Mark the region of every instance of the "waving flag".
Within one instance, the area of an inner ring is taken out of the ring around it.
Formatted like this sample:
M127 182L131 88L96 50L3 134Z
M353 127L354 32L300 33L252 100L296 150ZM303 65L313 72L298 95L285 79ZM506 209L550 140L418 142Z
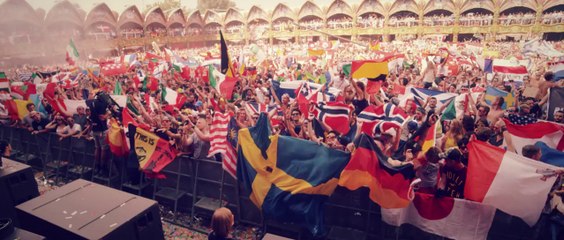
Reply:
M564 167L564 152L549 147L546 143L540 141L534 144L541 150L541 156L540 160L543 162L556 166L560 167Z
M284 82L276 81L272 81L272 86L274 90L277 97L281 100L283 94L288 94L291 99L295 99L297 96L297 94L305 81L301 80L296 81L282 81ZM325 93L329 101L334 101L339 94L340 94L340 90L331 86ZM324 85L308 82L308 85L311 90L314 91L322 87ZM318 94L318 98L317 101L323 101L323 98L321 94Z
M397 107L393 104L386 104L377 107L373 105L371 105L366 108L358 115L357 120L363 123L362 128L362 132L370 136L374 136L376 129L379 129L382 133L386 131L391 128L400 128L404 122L407 118L407 114L400 108Z
M5 72L0 72L0 92L3 92L10 93L10 81L8 80L6 75Z
M158 173L176 158L176 153L175 149L171 147L170 143L154 134L132 124L128 125L130 137L129 138L131 149L138 159L141 170L151 173Z
M389 209L381 208L382 221L390 225L398 227L406 223L410 224L424 231L451 239L486 239L494 218L496 210L494 207L479 203L462 199L446 197L438 198L432 195L421 193L415 193L414 200L405 208Z
M124 64L120 63L109 63L111 64L107 64L101 65L101 73L105 76L110 76L121 75L127 73L127 68Z
M549 63L549 68L554 74L554 81L557 81L564 78L564 60L562 61L561 61Z
M237 179L250 193L249 199L262 211L265 218L305 225L316 238L325 234L323 204L333 192L337 185L339 176L349 159L350 155L342 151L327 148L310 141L278 135L271 136L266 114L261 114L255 127L247 128L239 130L239 143L237 169Z
M351 72L352 78L357 79L364 78L371 79L375 81L380 79L381 81L385 80L388 74L388 61L377 62L379 61L371 61L363 60L361 61L353 61L351 67Z
M233 68L231 60L228 53L227 45L224 38L222 33L220 29L219 34L220 32L220 39L221 59L221 73L226 75L224 76L229 77L234 77L236 76L235 71L235 69Z
M66 48L66 60L69 65L75 65L79 58L79 54L72 39L71 39L69 43Z
M500 97L504 98L504 104L502 105L502 109L506 109L509 107L513 107L514 105L514 101L515 101L513 93L509 93L490 86L488 86L486 90L485 96L485 100L487 104L491 106L494 101L496 97Z
M208 157L212 157L219 152L223 158L223 169L236 179L237 158L235 149L228 140L231 133L229 131L229 127L231 116L227 113L216 112L213 117L210 129L210 146Z
M522 154L522 148L527 145L532 145L539 141L546 143L550 147L564 152L564 126L551 122L547 122L543 121L525 125L517 125L512 123L506 119L504 119L507 131L510 135L511 143L518 154ZM510 144L509 143L506 139L506 144Z
M314 112L315 117L320 121L324 123L332 129L343 135L348 133L350 131L349 118L351 110L350 106L344 103L336 102L321 102L316 105Z
M464 93L457 96L453 99L445 109L442 116L442 120L444 120L461 119L464 114L468 108L468 104L469 102L468 97L468 93Z
M127 145L125 133L122 127L120 127L116 120L112 118L110 121L110 128L107 135L108 142L109 144L110 150L115 156L120 157L127 156L128 152L129 154L129 149Z
M437 108L441 108L445 104L452 98L457 96L457 94L427 89L421 88L417 88L409 87L405 90L405 94L402 96L400 96L400 105L404 105L409 100L418 100L414 102L421 106L422 106L429 97L435 97L437 100Z
M528 71L525 63L517 60L516 60L494 59L492 63L492 69L494 73L498 73L520 78L527 75Z
M338 184L351 190L355 190L361 187L367 187L370 189L369 198L383 208L400 208L407 207L410 201L408 197L411 181L414 177L415 173L412 165L407 165L400 167L392 167L387 161L388 157L384 155L371 138L367 134L362 134L355 142L356 149L352 154L350 161L341 174Z
M130 67L135 64L138 63L137 58L137 54L133 53L133 54L124 55L121 57L121 61L125 66Z
M246 101L245 106L251 113L252 114L257 114L257 115L264 112L264 113L268 113L277 107L275 106L269 106L266 104L262 103L258 103L254 101L250 101L252 102L247 102Z
M542 162L533 160L488 144L480 141L473 141L468 144L469 157L466 181L464 192L465 198L474 201L493 206L508 214L519 217L525 221L529 226L533 226L538 220L544 207L549 193L557 177L555 176L545 176L559 168Z

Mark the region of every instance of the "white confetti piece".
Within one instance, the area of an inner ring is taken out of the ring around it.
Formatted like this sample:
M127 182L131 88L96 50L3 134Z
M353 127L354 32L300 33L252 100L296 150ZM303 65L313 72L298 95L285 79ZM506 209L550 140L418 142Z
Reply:
M72 216L76 215L78 212L77 211L73 211L75 212L71 213Z
M57 202L61 200L60 198L59 198L54 201Z
M68 214L67 211L66 212L64 209L63 214Z
M104 217L107 215L104 215L100 216L100 219L106 218Z
M72 217L70 215L69 217L65 217L65 219L72 219Z
M81 215L87 213L86 209L85 211L80 212L79 214Z
M71 224L69 224L68 228L72 228L73 225Z
M116 226L117 224L118 223L114 223L112 224L108 227L112 228Z

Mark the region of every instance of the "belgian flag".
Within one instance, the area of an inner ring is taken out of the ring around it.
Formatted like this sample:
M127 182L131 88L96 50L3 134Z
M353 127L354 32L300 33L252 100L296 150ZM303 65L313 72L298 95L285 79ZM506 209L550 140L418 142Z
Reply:
M220 32L220 41L221 61L221 73L226 75L226 77L235 77L235 71L230 60L227 47L225 40L221 31Z

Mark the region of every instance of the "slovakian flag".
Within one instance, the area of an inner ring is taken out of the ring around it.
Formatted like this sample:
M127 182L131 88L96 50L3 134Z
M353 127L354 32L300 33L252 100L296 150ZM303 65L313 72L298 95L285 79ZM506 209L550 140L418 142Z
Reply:
M540 121L535 123L524 125L519 125L511 123L508 119L504 119L507 131L510 136L510 141L505 140L506 145L511 144L518 154L522 154L522 148L527 145L532 145L539 141L544 142L549 147L560 151L564 151L564 125L560 125L552 122Z
M343 135L348 133L350 130L349 118L351 110L350 106L344 103L338 102L321 102L316 105L314 112L315 117L320 121L324 123L332 129Z
M410 224L426 232L434 234L451 239L466 239L477 240L486 239L494 218L496 210L494 207L479 203L462 199L446 197L442 197L438 198L433 195L421 193L415 193L415 197L408 207L404 208L389 209L381 208L382 221L390 225L398 227L404 224Z
M384 105L378 106L371 105L364 109L357 117L357 121L363 123L361 131L366 134L370 136L374 136L376 129L379 129L381 133L385 132L389 129L394 128L400 128L408 117L406 113L400 108L395 106L394 104L389 103Z
M466 182L464 190L464 194L466 199L493 206L506 213L520 218L530 226L535 225L539 218L544 207L549 193L558 176L551 176L559 168L542 162L533 160L525 157L479 141L471 141L468 145L469 156Z
M554 116L556 112L560 111L564 111L564 87L553 87L549 89L548 106L548 119L546 120L553 121L554 121Z
M72 39L71 39L69 43L66 48L66 62L70 65L75 65L79 58L79 54Z
M410 202L409 195L413 193L410 187L411 181L415 175L413 165L406 165L399 167L393 167L387 161L388 157L386 157L369 135L363 134L355 141L356 148L352 154L349 162L341 173L339 181L339 185L347 188L350 190L355 190L362 187L366 187L370 189L369 198L383 208L403 208L408 206Z
M115 156L119 157L123 157L128 155L129 153L129 147L128 149L125 133L122 127L120 127L117 121L117 120L113 119L113 117L110 121L110 128L107 135L107 139L109 144L110 150Z
M148 131L147 131L130 123L128 126L130 136L129 138L131 149L136 156L139 163L140 169L148 173L157 174L165 167L173 161L176 157L176 150L171 146L169 142Z

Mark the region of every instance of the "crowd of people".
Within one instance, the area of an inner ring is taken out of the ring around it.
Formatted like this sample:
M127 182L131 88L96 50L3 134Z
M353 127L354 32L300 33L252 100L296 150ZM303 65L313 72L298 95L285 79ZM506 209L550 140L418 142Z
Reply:
M437 15L427 16L425 16L423 20L423 24L426 26L449 26L454 25L454 15L448 15L446 16L442 14L438 15L437 13Z
M543 14L542 19L542 23L545 24L561 24L564 18L564 12L562 11L553 11L555 12L551 12Z
M473 12L462 15L459 19L460 25L465 26L488 26L492 24L493 20L493 16L492 14L488 14L474 13Z
M463 55L471 55L466 51L479 44L474 42L465 43L468 48L441 42L421 41L382 43L379 53L351 43L340 43L340 46L326 51L331 52L331 59L313 58L298 53L309 47L305 44L259 45L266 56L253 72L240 75L231 97L211 86L198 67L191 70L189 77L175 75L170 62L170 71L162 76L158 83L186 97L181 105L164 101L161 88L151 90L134 82L137 72L152 73L149 61L123 75L94 77L82 75L76 79L77 85L57 85L54 91L55 99L92 100L99 91L113 92L119 84L120 92L127 97L126 110L137 122L177 148L179 152L197 158L206 157L210 146L210 125L216 112L231 112L239 128L252 127L260 115L249 106L253 104L263 105L268 111L273 133L309 140L333 149L353 151L353 140L359 135L363 123L358 121L358 117L367 107L392 104L404 111L409 116L401 127L389 132L375 132L374 141L382 150L392 165L413 165L421 182L417 187L418 192L439 193L456 198L464 198L464 182L468 157L467 144L471 141L481 141L514 151L507 141L504 126L507 121L517 124L531 123L546 119L546 98L549 87L564 86L564 81L554 79L554 73L547 71L547 63L553 59L542 56L529 57L533 64L523 85L505 83L506 78L497 74L489 75L477 65L460 67L457 74L449 74L444 59L429 60L424 68L421 61L429 54L448 48ZM96 148L95 157L98 174L109 173L107 132L110 113L82 106L72 113L44 98L38 103L29 103L26 107L29 113L21 120L13 120L4 104L6 99L0 100L0 118L3 125L27 128L32 134L55 133L62 139L72 137L86 138L94 141ZM322 123L324 134L320 136L315 133L313 125L314 117L287 94L278 96L273 85L275 80L293 81L304 80L320 83L320 77L325 79L324 89L335 89L338 93L334 100L348 105L351 110L348 123L353 134L343 134ZM458 94L477 88L494 87L515 93L515 107L502 109L504 98L499 97L488 104L483 93L475 99L470 98L469 106L461 117L448 121L444 121L442 131L435 146L423 153L421 137L440 117L446 105L439 103L435 97L402 100L402 94L397 91L397 87L417 87ZM404 54L403 63L393 67L382 84L381 93L368 93L366 83L352 78L342 68L343 64L354 60L378 58L383 52ZM519 54L520 43L508 43L492 42L480 46L499 53L499 58L509 58ZM231 56L247 55L245 58L232 57L235 70L242 65L252 66L255 52L247 46L230 46ZM5 70L11 81L17 81L15 71L53 71L67 66L25 66ZM173 51L184 59L200 56L202 52L218 51L213 47ZM522 151L524 156L538 160L539 148L527 145ZM540 90L536 96L522 96L526 86L535 86ZM555 123L564 124L564 111L555 113ZM564 46L561 41L552 45L561 52ZM303 24L315 26L321 21L311 21ZM154 98L153 104L146 101L148 94ZM561 184L554 192L562 195ZM45 83L55 81L48 77L43 79ZM139 59L146 54L139 52ZM242 63L237 59L248 59Z
M518 13L502 14L499 18L499 24L502 25L527 25L534 24L536 18L534 13L530 12L525 13L521 12L522 13Z

